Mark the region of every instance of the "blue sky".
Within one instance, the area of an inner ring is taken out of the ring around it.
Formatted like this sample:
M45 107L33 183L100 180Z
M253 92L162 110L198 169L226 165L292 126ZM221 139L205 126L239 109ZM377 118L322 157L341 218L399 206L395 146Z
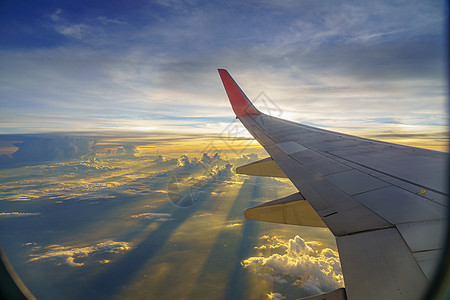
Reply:
M447 96L445 66L445 1L286 1L280 2L268 1L110 1L106 2L66 1L3 1L0 5L0 133L67 131L135 130L178 132L219 133L233 117L216 69L226 67L252 100L262 91L280 107L285 118L338 130L371 134L424 134L438 136L447 130Z

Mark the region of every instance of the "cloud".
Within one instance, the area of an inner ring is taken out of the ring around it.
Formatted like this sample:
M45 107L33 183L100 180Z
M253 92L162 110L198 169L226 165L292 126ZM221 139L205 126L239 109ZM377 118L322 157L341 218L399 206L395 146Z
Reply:
M244 224L240 223L238 223L232 222L230 223L226 225L225 224L225 228L230 229L235 229L242 226Z
M65 36L75 38L80 40L84 38L88 34L90 30L89 26L85 24L74 24L69 22L61 16L63 12L59 7L49 18L54 22L54 29L59 33Z
M123 148L126 155L133 155L139 151L137 151L137 147L136 145L128 144L126 145L124 145Z
M130 217L135 218L141 218L154 221L160 222L171 221L175 219L171 217L173 216L172 215L168 213L142 213L140 214L133 215Z
M94 256L101 257L105 254L119 254L130 250L132 247L131 243L119 241L107 240L91 246L79 247L72 247L57 245L53 245L46 247L46 251L42 253L29 255L32 257L28 262L45 261L55 261L58 265L65 264L75 267L80 267L85 265L89 256ZM104 258L97 261L103 263L108 262Z
M190 159L187 155L183 155L179 160L177 168L168 172L164 172L160 175L165 176L169 175L171 177L168 186L168 196L172 204L181 207L189 207L196 204L201 198L202 194L213 193L217 185L226 184L234 184L233 180L237 177L232 171L233 166L223 159L217 154L212 157L204 153L200 159Z
M220 158L219 154L198 158L182 155L179 161L173 157L152 154L148 155L141 153L135 157L136 147L125 147L130 155L100 155L98 151L102 151L98 145L81 150L74 151L64 150L75 145L84 145L84 142L76 142L72 139L41 140L32 138L30 143L26 138L24 142L19 144L23 153L19 155L29 159L38 152L43 154L35 157L46 161L24 161L16 159L18 165L11 164L2 167L16 167L31 164L23 175L3 183L0 189L4 201L31 201L44 198L60 203L67 201L88 201L92 203L98 203L105 200L122 196L147 195L164 198L171 191L168 185L172 177L177 176L181 188L195 186L199 196L204 191L213 192L213 187L218 184L231 184L236 177L232 170L232 165ZM139 216L155 220L157 215L148 214ZM56 157L50 151L46 152L49 148L60 155ZM91 137L83 137L82 140L90 141ZM52 161L51 157L65 159ZM216 157L212 162L206 158ZM31 153L28 157L24 153Z
M91 158L90 160L73 161L62 163L56 164L56 167L60 167L64 169L68 173L82 173L86 174L91 173L98 173L115 170L119 170L121 168L109 166L95 158Z
M89 33L89 26L88 26L84 24L68 24L66 25L56 25L54 29L62 35L82 40L81 39L88 33Z
M0 156L5 164L13 164L27 162L38 162L54 160L65 160L79 158L90 153L92 153L95 146L95 140L89 138L68 136L54 135L22 135L14 137L21 140L14 145L19 149L12 154L12 158L5 155Z
M96 167L100 167L96 158L101 158L105 156L115 157L126 156L132 157L140 153L138 144L152 144L157 142L146 133L147 139L144 139L140 134L119 132L115 133L106 132L102 133L70 132L63 133L31 134L24 134L4 135L0 136L0 142L4 141L9 144L13 145L17 150L12 153L1 155L0 160L3 166L7 166L28 162L61 161L83 158L89 159L89 168ZM156 155L153 162L158 163L173 164L177 161L166 157ZM160 134L156 134L156 140ZM135 140L130 143L130 139Z
M50 17L52 21L57 22L59 22L61 20L61 16L59 15L63 12L62 11L59 7Z
M215 176L218 180L223 181L231 180L231 179L235 178L235 175L232 170L233 169L233 165L228 163L223 167L221 168L218 166L212 171L216 173L212 176Z
M266 295L268 300L282 300L287 298L280 293L269 292L271 293L267 294Z
M243 267L252 271L261 277L281 283L288 283L298 286L302 288L311 294L318 294L326 292L342 287L344 283L338 255L337 252L328 248L322 249L316 248L317 243L312 243L306 242L298 236L286 242L281 243L280 239L268 239L269 244L275 245L273 248L284 248L284 254L275 253L267 257L251 257L241 262Z
M158 154L153 161L160 164L165 164L169 165L178 164L178 159L174 158L170 158L166 156L164 156L160 154Z
M128 156L112 157L96 157L88 156L87 159L81 158L68 161L51 161L41 162L27 167L22 175L3 183L0 189L4 201L30 201L41 198L52 199L56 201L79 200L101 200L118 197L119 195L126 196L140 195L152 193L164 193L167 185L167 174L175 165L170 163L154 161L154 156L142 157ZM158 176L160 169L164 169L164 176ZM148 168L145 172L140 171L143 167ZM126 171L127 175L122 174Z
M263 245L253 247L256 249L285 249L286 247L286 242L278 237L276 236L272 236L264 235L259 239L267 241Z
M189 154L183 154L178 160L174 157L140 150L139 155L134 155L138 149L136 145L126 143L128 137L145 146L145 139L138 135L121 133L117 138L111 133L90 135L83 133L66 136L46 134L26 135L11 135L5 140L24 141L16 144L21 148L14 155L14 160L9 159L9 164L3 164L2 167L19 167L27 164L31 164L23 175L4 183L0 188L4 201L31 201L44 198L60 203L72 201L86 201L93 204L123 196L148 195L165 199L166 195L173 198L183 197L185 192L190 193L199 199L206 193L217 194L216 189L217 185L230 185L244 180L233 172L233 165L228 161L233 161L237 157L226 153L226 159L216 152L203 153L200 157L193 157ZM268 188L291 185L284 182L269 178L260 178ZM172 192L172 179L176 176L179 183L175 188L176 196ZM250 153L243 156L245 160L258 157ZM115 150L110 153L105 149L118 149L123 149L120 154ZM37 159L31 161L24 159Z
M127 22L122 21L115 19L111 19L104 16L99 16L97 19L105 25L112 24L119 24L117 25L127 24Z
M178 161L178 166L187 168L191 166L193 164L188 157L188 156L183 154Z
M61 21L62 18L61 17L62 9L58 8L57 8L55 12L51 15L50 14L50 18L53 22L57 22Z
M234 165L238 166L242 166L258 160L259 158L258 154L254 153L249 153L251 154L242 154L242 156L237 159L232 160Z
M199 170L204 172L201 176L207 178L212 178L223 181L232 178L236 175L232 172L233 166L226 160L222 159L219 153L209 155L208 153L203 153L201 158L190 158L185 154L181 155L177 162L178 167L175 171L179 173L188 174L192 173Z
M209 217L213 215L212 213L197 213L192 216L194 218L198 218Z
M16 212L0 212L0 217L3 216L22 217L20 216L34 216L42 214L40 213L32 213Z
M108 149L104 155L111 156L133 156L139 152L137 146L132 144L127 144L120 146L115 149Z
M227 163L226 161L222 159L219 153L215 153L212 155L207 154L209 153L203 153L203 154L200 160L205 165L226 165Z

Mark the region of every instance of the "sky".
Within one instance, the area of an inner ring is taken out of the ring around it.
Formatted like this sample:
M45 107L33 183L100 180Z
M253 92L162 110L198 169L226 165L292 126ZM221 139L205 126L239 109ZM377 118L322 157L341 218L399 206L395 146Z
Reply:
M278 109L281 117L311 125L363 136L443 150L448 142L448 129L445 45L445 1L273 1L229 1L162 0L158 1L57 1L1 1L0 9L0 133L87 132L116 132L139 131L152 135L199 135L221 133L234 118L216 69L226 68L258 107L257 97L263 92L270 106Z

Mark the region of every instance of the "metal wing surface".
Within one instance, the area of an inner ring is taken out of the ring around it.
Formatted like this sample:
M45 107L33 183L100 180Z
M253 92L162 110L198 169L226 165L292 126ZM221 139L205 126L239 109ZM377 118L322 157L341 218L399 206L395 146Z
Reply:
M329 228L336 238L345 282L345 291L348 299L420 299L432 279L445 242L448 203L447 178L446 169L449 153L430 150L377 141L316 128L284 120L261 113L252 104L226 70L219 68L219 73L236 116L253 136L265 149L282 172L289 178L299 191L296 201L303 201L317 217L314 222L320 226L318 218ZM248 215L257 220L261 210L260 220L290 224L306 225L299 220L286 221L287 210L292 207L293 199L286 201L279 199L253 209ZM297 219L301 219L305 212L299 211L306 205L297 205ZM253 163L251 172L257 172ZM269 165L267 159L260 163Z

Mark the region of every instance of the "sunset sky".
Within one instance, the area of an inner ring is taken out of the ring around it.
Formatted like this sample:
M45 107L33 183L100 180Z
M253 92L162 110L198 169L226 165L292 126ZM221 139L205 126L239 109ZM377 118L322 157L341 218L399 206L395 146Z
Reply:
M143 131L149 135L192 135L219 134L234 118L217 73L216 68L226 68L250 98L254 99L262 92L279 108L281 117L330 129L398 142L441 149L445 148L447 125L445 38L445 1L369 1L365 2L269 1L229 1L162 0L158 1L110 1L106 2L76 1L3 1L0 5L0 133L24 133L64 131Z

